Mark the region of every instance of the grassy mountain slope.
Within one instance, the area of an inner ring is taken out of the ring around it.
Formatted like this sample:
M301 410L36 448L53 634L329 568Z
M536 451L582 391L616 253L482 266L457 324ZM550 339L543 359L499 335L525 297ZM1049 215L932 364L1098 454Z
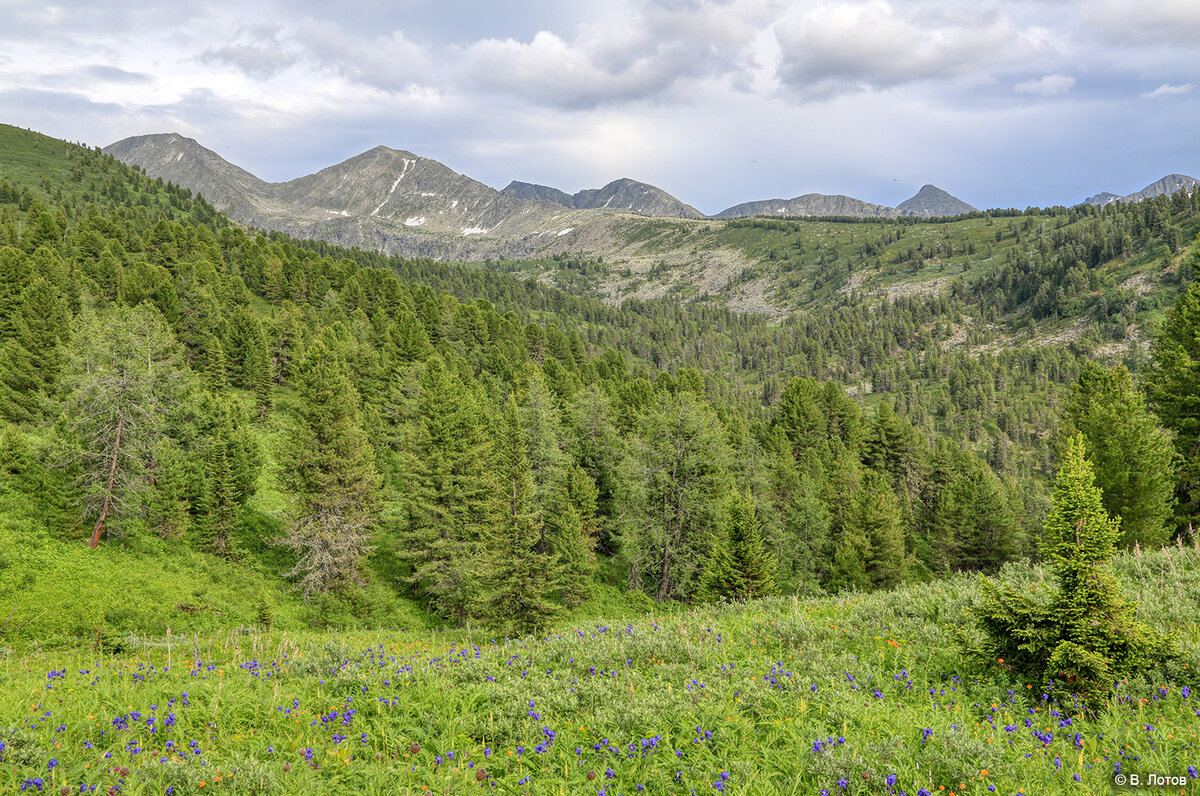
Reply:
M201 563L202 536L157 539L144 517L130 518L128 549L143 559L105 558L98 579L118 584L122 562L162 585L140 613L82 612L8 627L16 637L53 628L77 632L90 622L121 631L138 622L162 623L158 605L196 605L192 591L223 595L207 604L241 619L275 603L282 621L342 624L413 613L394 546L407 519L411 435L421 419L412 403L426 359L435 351L495 426L495 406L535 368L547 380L561 421L577 436L562 447L597 486L595 539L604 556L599 581L623 588L634 581L619 548L631 535L623 507L646 501L636 467L645 467L664 401L696 406L696 422L714 430L712 483L751 489L765 507L774 498L764 451L793 376L837 382L866 409L860 435L846 431L839 468L874 467L863 438L878 433L897 446L893 494L905 502L895 513L917 578L951 567L932 540L935 478L981 459L1014 539L992 562L968 561L963 566L984 568L1034 546L1061 401L1089 350L1122 342L1135 322L1148 323L1185 278L1194 256L1182 241L1195 229L1192 207L1173 198L1128 208L983 215L944 223L744 220L729 223L615 218L620 245L653 263L646 281L671 274L668 254L695 251L701 266L721 245L760 265L741 285L770 287L772 275L794 275L788 299L802 310L776 319L732 311L718 301L632 298L617 306L583 295L622 275L620 265L563 251L545 259L446 265L245 232L197 198L96 153L8 127L4 144L36 183L8 183L0 200L0 240L13 242L2 264L33 264L61 287L73 314L151 302L169 323L189 379L237 398L266 461L254 496L239 511L232 563L254 572L245 589L169 576L156 562L163 554ZM362 588L322 604L302 606L278 574L289 566L284 552L268 544L286 520L278 453L294 399L296 362L317 339L337 351L364 403L364 428L388 482L381 542L365 564ZM13 452L1 451L14 492L4 521L20 528L48 527L49 538L31 534L20 571L6 570L7 613L21 618L22 594L59 594L52 577L39 575L82 535L69 511L71 480L52 466L56 396L52 389L12 426ZM575 425L588 400L612 407L612 460L587 451ZM261 333L274 383L256 382L253 340ZM196 462L212 461L211 447L188 437L186 416L176 434ZM835 384L820 415L851 411ZM838 447L830 442L814 478L827 479ZM50 230L40 247L23 236L32 220ZM1073 338L1054 339L1052 333L1087 316L1087 325ZM778 512L765 511L769 534L783 534ZM1136 365L1143 351L1136 345L1115 351ZM203 627L205 608L176 621ZM813 499L832 506L833 489L822 486ZM716 522L713 495L700 522ZM904 420L883 426L886 405ZM933 281L939 290L904 290ZM199 501L186 512L203 516Z

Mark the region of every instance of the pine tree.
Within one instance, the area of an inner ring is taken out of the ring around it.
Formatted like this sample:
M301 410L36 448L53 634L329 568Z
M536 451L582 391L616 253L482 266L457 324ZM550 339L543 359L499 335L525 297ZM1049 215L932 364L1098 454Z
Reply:
M502 489L504 506L489 542L492 550L485 580L484 614L492 623L509 628L519 634L535 632L546 627L559 608L550 599L556 585L557 575L553 553L537 549L543 540L542 518L533 506L534 485L530 465L525 453L526 438L515 400L511 395L505 406L497 453L497 478Z
M284 485L290 489L296 503L282 543L297 555L297 564L288 575L298 577L298 586L306 598L357 582L360 562L370 550L370 533L376 520L381 482L375 467L374 453L359 423L359 400L340 362L322 341L317 340L310 346L299 369L292 422L281 459Z

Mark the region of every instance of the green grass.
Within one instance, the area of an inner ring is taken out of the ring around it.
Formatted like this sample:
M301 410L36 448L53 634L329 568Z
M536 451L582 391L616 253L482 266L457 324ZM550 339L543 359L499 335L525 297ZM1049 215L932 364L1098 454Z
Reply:
M1148 622L1176 632L1183 659L1174 679L1120 684L1104 714L1090 717L1067 695L1013 679L1001 669L975 669L958 656L950 634L974 595L978 581L966 576L886 593L808 599L776 598L745 606L661 607L619 620L571 618L538 638L498 639L477 630L383 630L331 633L238 629L202 635L128 639L122 653L82 647L10 654L0 662L0 791L40 785L48 792L97 785L96 792L171 793L449 793L616 794L719 793L776 794L992 793L1092 794L1110 791L1117 762L1125 773L1187 775L1188 766L1200 767L1200 679L1192 676L1200 660L1200 550L1178 549L1120 558L1117 569ZM1046 588L1041 570L1023 564L1005 572L1010 581L1036 590Z

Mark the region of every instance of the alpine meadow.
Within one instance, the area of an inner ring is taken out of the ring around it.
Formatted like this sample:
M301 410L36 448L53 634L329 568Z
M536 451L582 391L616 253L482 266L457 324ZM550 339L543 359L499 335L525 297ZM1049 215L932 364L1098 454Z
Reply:
M624 180L574 194L521 182L495 192L426 158L382 147L292 183L266 183L179 136L149 136L92 148L0 125L0 791L71 794L788 794L932 796L1195 793L1200 772L1200 191L1195 180L1169 180L1142 195L1046 208L977 210L931 185L895 209L837 197L739 205L709 218L655 187Z

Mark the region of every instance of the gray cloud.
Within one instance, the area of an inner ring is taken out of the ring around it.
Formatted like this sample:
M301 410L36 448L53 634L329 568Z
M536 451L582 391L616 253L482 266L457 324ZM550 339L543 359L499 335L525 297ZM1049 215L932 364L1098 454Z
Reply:
M1084 14L1089 22L1108 42L1129 45L1171 46L1194 50L1200 49L1200 4L1192 0L1098 0L1092 5L1088 6Z
M688 81L742 76L749 66L748 45L753 41L760 4L695 0L628 4L603 22L580 26L570 39L544 29L527 41L488 38L461 49L462 65L459 72L468 84L483 90L514 95L547 107L586 108L604 104L641 100L663 94Z
M233 42L203 51L199 56L199 60L206 63L216 63L232 66L253 77L268 77L297 62L297 55L286 48L279 40L280 26L273 24L259 24L242 27L235 36Z
M951 78L970 74L1002 62L1004 53L1021 46L1016 30L1006 19L973 10L969 18L956 18L948 14L924 19L917 8L898 7L880 0L865 3L843 2L824 4L788 15L775 28L781 51L779 76L782 83L803 98L822 98L845 93L884 89L915 82Z
M128 71L111 65L95 64L81 70L82 75L90 79L112 83L131 84L146 83L152 80L152 76L146 73Z
M413 150L497 186L520 177L576 190L624 175L659 183L707 211L753 197L841 191L888 203L904 199L925 181L941 184L979 206L1065 203L1113 186L1131 189L1173 170L1200 175L1196 145L1177 131L1200 125L1200 106L1191 87L1200 84L1200 3L1195 0L810 0L510 0L374 0L336 5L310 0L278 0L158 3L151 0L57 0L52 4L0 2L0 119L66 138L103 144L131 134L177 129L267 179L288 179L324 167L380 143Z

